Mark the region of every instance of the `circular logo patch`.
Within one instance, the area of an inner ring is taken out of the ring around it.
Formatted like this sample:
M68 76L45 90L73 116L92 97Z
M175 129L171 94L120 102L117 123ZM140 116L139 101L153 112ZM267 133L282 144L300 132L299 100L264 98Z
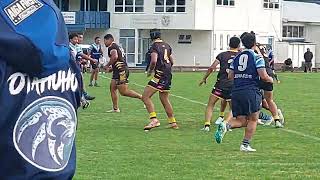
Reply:
M66 100L58 97L48 96L37 100L24 109L16 123L13 133L13 140L16 149L24 159L37 168L47 171L59 171L65 168L70 158L75 137L77 119L75 110L72 104Z

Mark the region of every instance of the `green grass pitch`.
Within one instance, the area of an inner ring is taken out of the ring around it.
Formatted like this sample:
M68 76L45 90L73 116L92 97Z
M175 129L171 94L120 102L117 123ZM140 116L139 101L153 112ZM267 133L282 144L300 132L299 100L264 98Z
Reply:
M109 92L109 82L110 74L103 74L99 81L101 87L86 87L90 94L98 97L92 103L89 109L79 111L79 118L76 142L77 146L77 170L75 180L126 179L152 179L156 180L165 179L188 179L192 180L207 179L318 179L320 175L320 115L319 111L320 105L320 74L286 73L280 73L281 84L275 85L275 101L284 113L287 122L285 129L276 129L272 127L265 127L259 126L252 142L252 146L257 149L256 153L246 154L238 151L243 134L243 129L237 129L227 134L222 144L216 144L213 138L214 128L209 134L199 131L203 124L205 104L211 91L212 86L216 79L216 74L211 76L206 86L198 87L198 83L204 73L174 73L172 91L171 99L177 120L180 126L179 130L166 129L166 117L157 95L153 98L159 118L162 123L161 127L147 133L143 131L144 125L148 123L148 115L141 101L120 96L120 103L121 113L115 114L105 113L112 108ZM130 78L130 88L142 93L143 88L136 84L145 86L148 80L143 73L131 73ZM215 110L213 121L217 118L218 114Z

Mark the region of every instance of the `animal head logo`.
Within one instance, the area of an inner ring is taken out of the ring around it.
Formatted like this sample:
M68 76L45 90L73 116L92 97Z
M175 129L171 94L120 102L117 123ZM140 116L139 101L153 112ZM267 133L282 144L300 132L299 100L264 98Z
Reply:
M170 23L170 16L163 16L161 20L163 26L168 27Z
M49 97L45 97L38 100L29 105L21 114L14 128L13 139L15 147L22 157L37 168L47 171L59 171L65 168L69 161L72 152L75 135L77 119L75 110L71 103L62 98L50 96Z

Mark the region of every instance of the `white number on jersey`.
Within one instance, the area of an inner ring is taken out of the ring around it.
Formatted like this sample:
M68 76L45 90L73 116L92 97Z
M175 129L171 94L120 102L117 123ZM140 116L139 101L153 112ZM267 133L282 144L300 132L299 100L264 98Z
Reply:
M244 54L240 56L239 59L239 63L238 70L241 71L245 71L247 67L248 59L248 55L246 54Z

